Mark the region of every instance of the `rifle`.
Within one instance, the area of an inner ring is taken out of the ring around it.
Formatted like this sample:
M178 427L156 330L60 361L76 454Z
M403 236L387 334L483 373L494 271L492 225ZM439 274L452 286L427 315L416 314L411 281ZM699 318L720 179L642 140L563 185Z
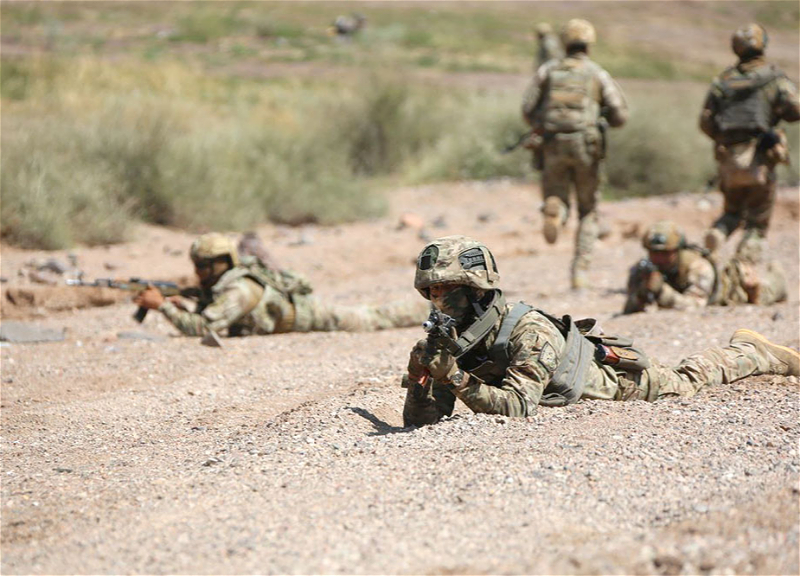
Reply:
M95 287L109 288L134 292L139 292L144 290L150 286L157 288L163 295L168 296L179 295L185 297L196 298L200 296L201 292L199 287L180 288L176 283L167 281L149 280L137 277L133 277L127 280L116 280L108 278L102 278L96 279L92 282L86 282L82 278L74 279L67 279L66 284L70 286ZM142 323L147 315L148 309L140 306L133 317L137 322Z
M659 270L649 259L641 259L632 269L629 286L638 292L646 292L645 299L647 304L655 302L655 294L646 289L650 275Z
M451 330L456 324L456 320L448 315L435 308L432 308L428 318L422 325L423 330L428 334L428 348L440 347L439 341L451 342ZM430 374L426 371L420 378L418 382L421 386L425 387L428 382Z

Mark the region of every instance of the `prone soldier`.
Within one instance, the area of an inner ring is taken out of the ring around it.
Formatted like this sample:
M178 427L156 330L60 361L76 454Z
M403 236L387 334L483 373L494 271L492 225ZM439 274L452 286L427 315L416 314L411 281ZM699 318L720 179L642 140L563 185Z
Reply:
M715 347L688 357L674 368L663 366L633 346L633 342L603 334L593 320L574 321L568 316L557 318L524 303L507 303L499 287L499 273L491 252L481 242L462 236L451 236L434 240L423 249L418 258L414 287L439 311L453 319L453 328L437 330L432 337L419 341L412 350L403 384L407 389L403 415L405 426L431 424L452 413L456 399L460 399L474 412L523 417L533 415L538 405L561 406L577 402L580 398L615 400L654 400L674 396L692 396L704 388L758 374L800 375L800 353L772 343L763 336L750 330L736 330L726 348Z
M720 188L724 197L724 211L706 234L704 245L713 252L744 222L744 235L736 252L741 258L756 262L763 258L765 239L775 199L776 187L775 166L780 163L788 163L789 159L786 134L776 126L782 121L793 122L800 120L800 103L796 86L774 65L767 62L764 55L768 39L766 30L758 24L748 24L735 31L732 38L732 49L740 59L736 65L727 69L714 79L706 98L700 118L700 129L714 141Z
M705 249L688 243L682 230L671 221L660 221L649 228L643 236L642 242L649 256L631 268L627 289L628 294L623 313L628 314L644 310L648 304L655 303L660 308L689 309L709 305L731 305L748 303L766 305L785 300L787 295L787 285L783 270L777 262L761 263L757 264L737 256L730 259L725 266L720 267Z
M395 302L379 306L349 306L325 304L312 295L312 288L306 279L292 271L272 269L256 258L240 259L234 242L223 234L211 233L197 238L191 246L190 254L200 283L201 292L194 311L188 311L179 297L166 298L156 287L150 287L139 294L133 302L147 309L157 309L182 333L189 336L204 336L210 333L219 334L226 330L229 336L291 332L326 331L369 331L414 325L424 320L430 308L421 302Z
M523 97L522 115L542 144L534 152L534 162L542 172L544 236L548 243L554 243L568 216L570 189L574 186L577 199L579 222L571 273L572 288L577 289L587 286L586 273L590 265L593 247L598 235L597 205L599 192L601 162L605 156L605 126L618 127L624 125L628 115L627 104L620 88L603 68L588 58L588 50L597 38L593 26L585 20L575 19L568 21L561 33L561 39L566 51L566 57L550 60L538 68Z

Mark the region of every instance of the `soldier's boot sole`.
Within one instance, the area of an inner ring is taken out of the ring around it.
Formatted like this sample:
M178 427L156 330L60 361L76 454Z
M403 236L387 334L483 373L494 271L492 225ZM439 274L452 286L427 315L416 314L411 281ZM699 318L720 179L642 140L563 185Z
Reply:
M559 230L561 227L564 219L562 215L563 206L560 199L556 197L552 196L546 199L543 207L544 221L543 231L545 239L548 244L553 244L557 241Z
M740 329L735 332L730 341L731 345L740 342L747 343L752 345L758 350L763 353L770 363L771 372L779 375L796 376L800 376L800 352L794 350L790 348L778 345L771 342L765 337L759 333L748 329Z

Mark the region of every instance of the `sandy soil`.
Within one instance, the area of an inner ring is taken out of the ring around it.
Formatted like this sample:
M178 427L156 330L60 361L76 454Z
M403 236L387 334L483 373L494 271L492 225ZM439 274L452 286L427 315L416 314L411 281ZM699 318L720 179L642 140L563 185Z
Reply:
M162 317L152 313L141 327L133 323L131 303L52 312L45 303L17 309L3 300L3 312L49 328L67 328L64 342L2 346L2 573L657 573L798 573L799 402L797 381L778 377L750 378L688 399L656 403L584 402L565 409L544 409L528 420L472 415L461 406L453 418L424 429L402 429L400 379L410 346L423 334L416 327L373 334L294 334L226 340L223 349L212 349L178 336ZM620 317L626 268L643 254L638 240L622 233L664 217L680 219L695 240L720 209L720 198L688 195L607 203L601 209L613 232L599 247L592 287L579 296L567 291L573 228L552 248L542 240L538 193L532 186L496 181L396 190L388 218L335 228L260 228L279 262L307 273L322 298L348 303L414 297L412 261L424 243L416 229L396 227L401 213L413 211L426 221L429 236L466 233L482 239L494 250L509 299L524 299L553 313L598 317L607 331L633 335L650 354L670 363L708 345L723 345L736 327L751 327L784 344L798 348L798 190L782 190L769 242L790 276L790 301L771 307L719 308L690 313L664 311ZM87 276L140 276L179 280L192 274L187 254L189 234L144 225L132 244L73 251ZM32 257L67 257L3 247L3 292L30 287L18 273ZM120 338L124 331L142 331L157 340Z

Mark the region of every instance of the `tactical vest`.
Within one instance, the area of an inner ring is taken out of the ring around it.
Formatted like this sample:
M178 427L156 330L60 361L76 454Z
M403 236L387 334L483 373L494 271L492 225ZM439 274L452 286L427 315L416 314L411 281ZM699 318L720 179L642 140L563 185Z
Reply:
M265 290L259 302L249 315L248 321L263 332L286 332L295 330L302 331L302 326L298 330L298 324L303 325L306 315L303 313L306 307L302 305L305 301L305 297L312 292L312 288L306 279L292 271L284 270L274 270L266 267L257 260L244 260L242 265L236 267L226 272L212 288L212 295L218 296L232 284L243 278L247 278L257 283L263 288L269 286L283 295L286 299L279 318L274 317L277 312L266 309L271 295ZM234 333L242 328L231 326Z
M772 114L771 105L764 87L779 76L780 72L773 65L765 65L751 72L742 73L735 67L726 70L718 80L718 86L720 93L719 108L715 116L717 127L723 136L734 134L740 136L739 141L769 131L772 126Z
M570 133L586 131L598 125L600 114L600 86L591 62L586 60L567 57L563 59L550 69L547 79L547 85L544 89L547 95L543 108L543 126L546 133Z
M566 315L560 320L519 301L515 304L500 324L496 338L488 350L481 348L471 350L457 359L459 368L479 378L490 385L501 386L510 362L508 344L511 334L523 316L533 310L543 315L561 332L566 341L563 355L543 393L539 404L549 406L562 406L578 402L585 387L585 377L595 354L595 345L583 336L570 317Z
M689 273L692 265L700 258L707 260L712 267L714 272L714 283L708 301L710 303L715 303L719 297L720 285L719 279L720 275L715 263L710 257L708 251L698 246L690 245L685 248L679 250L677 263L674 269L664 275L665 281L673 288L679 292L684 293L690 286Z

